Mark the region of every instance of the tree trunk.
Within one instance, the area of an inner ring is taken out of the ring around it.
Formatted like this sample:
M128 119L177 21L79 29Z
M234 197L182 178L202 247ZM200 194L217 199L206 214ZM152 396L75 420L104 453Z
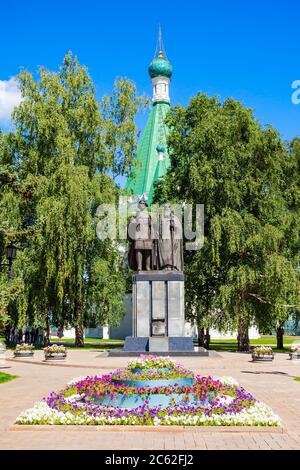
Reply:
M283 349L284 347L283 342L284 330L283 323L278 323L276 327L277 346L278 349Z
M76 298L78 299L75 299L74 311L75 327L75 346L78 347L84 347L84 330L82 314L82 305L80 301L80 298Z
M84 328L82 324L80 324L75 326L75 346L78 347L84 347Z
M201 325L197 325L198 339L198 346L201 347L205 347L205 329Z
M210 339L209 328L206 329L205 338L205 348L208 350L210 346Z
M46 319L45 321L46 325L43 331L44 333L43 342L43 346L46 347L49 345L50 345L50 328L48 314L48 308L46 311Z
M247 352L249 351L250 343L249 339L248 322L242 319L239 320L238 330L238 334L237 338L238 344L238 351L243 352Z

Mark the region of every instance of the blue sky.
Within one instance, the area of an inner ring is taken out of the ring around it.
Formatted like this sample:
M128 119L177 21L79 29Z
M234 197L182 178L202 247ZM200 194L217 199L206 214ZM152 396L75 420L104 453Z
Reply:
M274 125L287 140L300 133L300 105L293 105L291 101L291 83L300 78L299 32L300 2L295 0L277 1L264 0L216 1L187 0L183 1L154 0L146 2L136 1L56 1L58 0L1 2L1 13L0 94L5 95L6 81L17 74L21 66L35 72L40 64L55 71L69 49L78 56L80 62L86 65L96 85L99 99L103 93L110 92L114 78L123 75L137 82L139 92L151 95L151 86L147 70L148 66L154 55L158 22L161 22L166 52L173 66L173 77L171 87L172 104L187 104L191 96L201 91L224 98L231 96L252 108L261 123ZM145 116L138 118L138 124L142 127L145 121ZM2 127L8 126L2 118Z

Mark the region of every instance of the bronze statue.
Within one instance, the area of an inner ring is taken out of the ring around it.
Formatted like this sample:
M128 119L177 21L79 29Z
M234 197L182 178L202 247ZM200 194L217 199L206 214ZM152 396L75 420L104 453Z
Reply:
M178 217L172 213L170 205L164 203L163 209L163 213L159 218L159 227L158 231L159 235L158 240L158 265L160 270L172 270L183 271L183 257L182 234L182 226Z
M163 207L163 213L157 217L151 217L147 210L147 204L143 196L139 202L138 206L139 210L136 215L131 218L128 227L128 236L130 243L128 258L129 267L135 271L166 270L172 270L183 271L183 266L182 227L179 218L172 213L171 208L167 203Z
M144 270L149 271L154 268L153 257L154 246L153 239L153 226L151 217L147 210L147 205L145 199L141 198L138 204L139 211L136 215L132 217L128 227L128 234L130 242L131 240L128 258L129 266L132 270L139 271Z

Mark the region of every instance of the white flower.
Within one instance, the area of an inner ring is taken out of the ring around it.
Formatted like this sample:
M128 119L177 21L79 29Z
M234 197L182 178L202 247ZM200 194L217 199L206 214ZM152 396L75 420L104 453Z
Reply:
M68 403L76 402L82 399L84 395L82 394L75 394L65 398L65 401L70 402Z
M43 347L45 354L58 353L62 353L66 354L66 348L62 345L53 344L49 346L48 346L44 348Z
M174 361L171 357L167 356L144 355L139 355L141 356L137 359L133 360L129 362L128 367L129 369L140 368L142 369L147 368L155 367L164 368L174 367L176 365L176 361Z
M16 351L32 351L34 349L34 345L25 343L21 344L18 344L16 347Z
M224 426L278 426L281 424L280 419L267 405L261 402L257 402L252 406L237 414L227 413L221 415L217 415L208 416L204 415L196 416L185 415L181 416L166 416L161 418L155 417L152 423L156 426L161 425L183 425L194 426L201 425ZM16 424L47 424L51 425L60 424L74 425L95 424L103 425L108 424L117 424L132 425L137 423L136 418L133 416L116 418L112 417L99 415L95 417L89 416L85 414L79 415L74 415L69 412L64 413L50 408L45 402L40 402L35 404L33 408L27 410L20 414L16 420Z
M220 377L213 377L213 379L219 381L224 384L227 385L238 386L239 384L233 377L227 376L224 376Z
M271 347L270 346L260 345L259 346L255 346L253 349L253 351L255 354L264 355L272 355L273 353L273 351Z
M74 378L66 384L69 386L74 385L79 382L82 381L88 377L89 376L79 376Z

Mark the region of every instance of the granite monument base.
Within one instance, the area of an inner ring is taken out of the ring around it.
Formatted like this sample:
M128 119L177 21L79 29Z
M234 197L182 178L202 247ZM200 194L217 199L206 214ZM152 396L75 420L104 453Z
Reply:
M186 352L188 351L193 352L194 350L193 342L191 337L164 337L160 338L150 337L126 337L125 342L123 350L129 352L135 352L140 353L149 352L149 353L153 352L157 353L168 352Z
M153 352L149 351L140 351L142 350L135 351L127 350L123 349L114 349L104 353L98 357L102 357L103 355L111 357L136 357L141 354L148 355L155 354L160 356L181 357L189 357L193 356L200 357L220 357L220 355L214 351L208 351L203 348L198 348L198 350L174 351L157 351Z
M133 275L132 279L133 283L132 298L132 314L133 332L132 336L126 338L123 352L140 353L145 353L194 352L193 342L191 337L184 337L184 330L185 325L184 312L184 273L176 271L144 271Z

